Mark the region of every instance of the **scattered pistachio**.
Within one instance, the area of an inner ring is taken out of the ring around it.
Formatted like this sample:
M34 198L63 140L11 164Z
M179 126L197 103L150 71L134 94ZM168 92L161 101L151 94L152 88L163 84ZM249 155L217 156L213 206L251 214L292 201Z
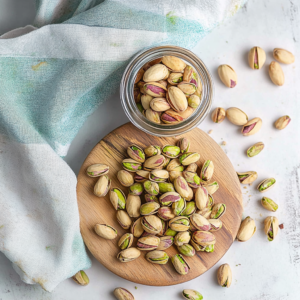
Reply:
M285 64L290 64L294 62L295 60L295 56L290 52L284 49L279 48L275 48L273 51L273 57L278 61Z
M236 86L237 82L237 77L236 73L233 69L233 68L228 65L223 64L225 65L220 65L218 68L218 74L221 80L224 84L226 86L230 88L234 88Z
M287 115L280 117L275 123L275 125L276 129L281 130L287 127L288 124L290 123L291 119L288 115Z
M264 231L267 236L269 241L273 241L277 235L278 231L279 223L277 218L272 216L268 216L264 221Z
M117 230L111 226L106 224L96 224L94 227L94 232L95 230L96 234L105 239L111 240L116 238L117 236Z
M261 192L265 192L270 189L276 184L276 180L273 178L268 178L270 179L266 179L261 182L257 187L257 189Z
M72 278L77 284L84 286L89 284L89 279L85 272L82 270L81 270L75 274Z
M229 121L235 125L241 126L245 125L248 121L248 116L243 111L238 108L234 107L233 107L226 109L226 116Z
M255 118L249 121L245 124L244 125L241 132L242 132L243 135L246 136L252 135L258 132L260 129L262 125L262 120L259 118Z
M232 274L230 266L228 264L224 264L220 266L218 270L217 275L218 282L220 286L229 288L231 284L232 280Z
M283 71L281 67L278 62L272 61L269 66L269 75L271 80L274 84L278 86L282 86L284 84L285 80Z
M225 109L220 107L217 107L212 113L211 117L213 122L216 123L220 123L224 121L226 114Z
M264 50L262 48L258 47L254 47L249 51L248 58L249 66L253 69L261 69L264 64L266 60L266 54Z
M237 236L237 240L241 242L245 242L249 240L254 234L256 232L256 228L255 221L251 218L248 215L242 222L238 231Z
M260 142L257 143L247 149L247 155L248 157L252 157L258 155L264 148L264 143Z
M97 177L102 176L108 174L109 170L109 166L108 166L104 164L94 164L90 166L89 166L86 171L87 175L91 177Z
M273 212L277 211L278 207L278 206L272 199L265 197L263 197L261 201L262 206L266 209Z

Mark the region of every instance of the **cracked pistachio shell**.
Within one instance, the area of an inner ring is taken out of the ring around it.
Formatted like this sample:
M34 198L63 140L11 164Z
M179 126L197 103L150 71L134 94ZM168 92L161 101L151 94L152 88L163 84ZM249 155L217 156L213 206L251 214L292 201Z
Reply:
M128 214L128 213L123 210L118 210L117 213L117 220L120 225L123 229L129 229L132 223L132 221Z
M170 171L169 174L169 179L172 184L176 178L180 176L183 176L183 173L179 171Z
M174 184L175 190L179 193L181 197L185 198L188 197L189 193L187 181L182 177L180 176L174 180Z
M155 250L146 254L146 260L152 263L157 264L166 264L168 262L169 258L169 257L166 252L157 250Z
M170 228L168 228L165 233L164 235L166 236L170 236L175 237L175 235L178 233Z
M171 256L171 261L175 269L180 275L184 275L188 274L190 268L189 266L181 254L177 254L172 257Z
M129 194L137 196L141 195L143 191L143 187L142 183L135 183L129 187Z
M195 255L195 250L192 245L186 244L182 244L184 245L177 246L177 248L180 253L185 256L192 257Z
M291 119L288 115L287 115L280 117L275 123L275 125L276 129L281 130L287 127L288 124L290 123Z
M179 216L169 221L169 227L173 230L179 232L181 232L189 230L190 223L188 218L183 216Z
M184 153L188 152L188 151L190 147L190 141L186 138L182 138L177 141L177 145L180 149L181 154L182 153Z
M173 219L175 216L174 212L173 214L173 209L169 207L163 206L158 209L157 216L163 220L166 221Z
M183 81L190 82L191 82L193 73L194 73L194 71L193 67L192 67L189 65L187 65L184 70L183 77Z
M149 179L149 176L150 172L148 171L143 170L139 170L135 173L134 178L134 179L137 183L138 182L142 183Z
M253 69L261 69L264 64L266 60L266 54L264 50L262 48L258 47L254 47L250 49L248 56L248 60L249 66Z
M197 89L197 86L193 83L185 81L183 81L176 86L183 92L185 96L189 96L195 93Z
M111 179L106 175L104 175L99 178L94 187L94 194L98 197L102 197L106 196L110 188L111 184Z
M119 239L118 244L118 245L121 250L124 250L131 247L133 240L133 235L130 233L126 233Z
M115 209L116 210L125 209L126 199L126 197L124 193L121 189L117 188L112 188L110 192L110 200L112 204Z
M155 145L151 145L149 146L144 149L144 154L145 152L146 157L151 157L156 155L160 155L161 154L161 150L160 146Z
M146 110L150 108L150 103L153 98L152 96L145 94L146 95L142 95L141 98L141 103L145 111Z
M157 213L160 207L160 205L158 203L154 202L148 202L144 204L140 207L140 214L143 215L152 215Z
M162 149L162 154L169 158L177 158L179 156L180 152L181 152L179 147L178 146L170 145L165 145Z
M172 86L168 88L167 99L172 109L178 112L183 112L187 109L188 105L188 103L185 95L183 91L177 87L173 86Z
M168 69L165 65L161 64L155 64L145 71L144 75L143 76L143 81L146 82L153 82L161 80L168 78L169 74L169 70Z
M143 87L145 93L153 97L165 98L166 96L166 90L167 90L164 85L161 84L156 82L147 82L149 83L145 83Z
M187 166L193 163L196 163L200 158L200 154L195 152L189 152L184 154L179 157L179 161L183 166Z
M226 205L223 203L218 203L213 205L212 210L210 217L212 219L217 219L221 217L225 214L226 210Z
M191 95L187 98L188 102L188 105L193 108L195 109L196 108L200 105L201 100L200 97L194 94L192 95Z
M187 171L184 171L183 174L183 176L190 187L195 188L196 188L200 187L201 183L201 179L200 178L196 173Z
M226 113L225 109L221 107L217 107L213 112L212 111L211 118L214 123L220 123L224 121L226 114Z
M163 56L162 61L162 63L170 69L175 72L177 71L182 72L186 66L186 63L181 59L177 57L173 56Z
M140 256L141 252L137 248L131 247L130 248L123 250L119 253L118 253L117 257L119 261L124 262L128 262L132 261L136 259Z
M254 234L256 232L256 228L255 221L251 218L248 215L242 222L240 226L239 230L237 234L237 240L241 242L245 242L249 240Z
M212 178L214 170L214 165L212 161L210 160L206 160L202 167L200 175L201 179L205 181L209 181Z
M166 170L170 172L171 171L178 171L182 172L184 169L184 168L179 161L179 159L177 158L175 158L171 160L168 165L166 169Z
M119 172L118 170L117 177L119 181L123 186L127 187L131 186L134 182L134 178L132 174L127 171L123 170L120 170Z
M222 225L222 221L219 219L208 219L209 224L210 222L211 227L210 231L217 231L221 229L223 224Z
M221 80L224 84L226 87L233 88L236 86L237 82L237 77L236 73L233 68L228 65L224 64L225 65L220 65L218 68L218 74Z
M133 300L135 299L133 295L127 290L123 288L116 288L114 291L114 293L115 297L119 300Z
M172 236L164 236L160 238L160 242L157 248L157 250L165 250L172 246L174 242L174 237ZM178 232L174 233L177 234L177 233Z
M198 214L194 214L190 216L190 221L192 225L197 229L195 230L205 231L209 231L211 228L210 222L204 217Z
M186 204L185 210L180 214L183 216L189 217L195 213L196 211L196 205L194 201L191 201L187 203Z
M271 80L274 84L278 86L282 86L284 84L285 80L284 74L282 69L279 63L274 61L272 61L269 66L269 75Z
M209 219L211 214L212 208L210 205L209 207L207 207L203 209L196 212L198 214L206 218L207 219Z
M183 232L181 232L177 233L177 234L174 239L174 244L177 246L182 246L184 244L188 244L191 238L191 236L189 232L187 231Z
M144 230L141 223L142 217L138 218L133 224L132 222L131 228L131 232L133 236L138 238L143 234Z
M145 154L142 148L136 145L132 145L127 148L127 153L130 157L131 158L136 161L142 163L145 161Z
M162 227L161 231L157 234L159 237L160 237L164 236L166 231L167 231L168 227L168 222L165 221L161 219Z
M194 242L202 246L214 245L216 243L216 239L214 235L210 232L206 231L196 231L194 232L193 233L192 238Z
M279 223L277 218L272 216L268 216L264 221L264 231L267 236L269 241L273 241L277 235L279 226Z
M290 64L294 62L295 60L295 56L290 52L284 49L279 48L275 48L273 51L273 57L278 61L285 64Z
M133 218L138 218L140 215L141 200L139 196L137 195L135 195L129 194L127 198L126 205L126 210L129 216Z
M182 82L183 78L183 74L182 73L178 73L174 72L175 73L171 73L169 76L167 80L170 85L176 85L181 82Z
M82 270L81 270L75 274L72 278L77 284L84 286L89 284L89 279L85 272Z
M169 192L175 192L175 191L174 187L172 183L163 182L159 182L161 183L158 183L159 189L159 193L162 194Z
M278 207L278 206L272 199L265 197L263 197L261 201L262 206L266 209L273 212L277 211Z
M246 172L237 172L238 178L240 182L240 183L245 184L250 184L256 180L258 175L257 176L257 172L253 171L250 171Z
M111 240L116 238L117 236L117 230L111 226L106 224L97 224L94 226L94 230L96 234L105 239Z
M86 173L89 177L97 177L108 174L109 170L109 166L108 166L104 164L93 164L87 168Z
M276 180L273 178L269 178L264 180L257 186L258 191L263 192L261 193L268 191L266 190L270 190L276 183Z
M137 249L144 251L146 251L155 250L158 246L160 242L160 238L152 235L149 236L143 237L141 237L137 242Z
M150 157L145 161L144 166L144 170L151 171L155 169L161 169L165 162L165 159L163 155L155 155Z
M261 128L262 124L262 120L259 118L255 118L249 121L242 127L242 131L241 131L244 136L247 136L252 135L258 132Z
M186 289L184 290L183 290L182 294L185 299L192 300L203 300L203 296L198 292L196 290Z
M142 167L141 163L133 159L129 158L128 159L124 159L122 162L123 168L128 171L131 172L136 172L137 170L141 170L142 168Z
M247 149L247 156L249 157L253 157L259 154L264 148L264 143L260 142L257 143Z
M204 186L207 190L210 195L214 194L219 188L218 182L216 181L209 183L205 183Z
M210 204L208 196L208 192L206 188L202 186L201 186L196 190L195 197L195 201L196 205L199 210L202 210L210 206Z
M142 226L145 231L151 234L158 234L162 229L162 223L160 219L156 216L154 215L150 215L148 216L144 216L141 221Z
M177 216L181 215L184 210L185 210L186 206L186 201L182 198L178 201L173 203L172 206L173 211L176 216Z
M144 187L145 191L151 195L155 195L154 196L158 195L159 191L159 187L157 183L155 182L153 182L149 180L148 180L144 182Z
M226 116L229 121L233 124L238 126L242 126L246 124L248 122L248 118L247 114L243 112L243 111L238 108L234 107L233 107L226 109Z
M220 266L217 273L217 277L218 283L220 286L229 288L231 284L232 280L232 274L230 266L228 264L224 264Z
M162 194L159 199L160 203L165 206L169 206L173 204L175 202L179 201L181 198L180 194L179 194L175 192L168 192L163 194Z
M147 110L143 112L146 118L151 121L155 123L159 124L161 123L160 119L161 115L161 113L153 110L151 108L147 109Z
M171 108L169 104L165 98L153 98L150 104L151 109L157 112L163 112Z
M162 182L166 181L169 177L169 172L165 170L157 169L159 170L152 170L149 175L150 182L151 181L158 182Z

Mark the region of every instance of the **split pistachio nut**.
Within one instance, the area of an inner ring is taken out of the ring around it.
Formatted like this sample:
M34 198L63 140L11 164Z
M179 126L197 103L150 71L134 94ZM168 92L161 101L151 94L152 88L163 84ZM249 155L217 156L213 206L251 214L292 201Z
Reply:
M150 215L148 216L144 216L141 221L141 224L143 228L147 233L154 234L154 235L159 233L162 229L162 224L161 219L154 215Z
M142 148L136 145L132 145L127 148L127 153L129 156L129 157L138 162L143 163L145 160L145 154Z
M111 240L116 238L117 236L117 230L111 226L106 224L97 224L94 226L94 230L96 234L105 239Z
M142 183L149 179L150 172L148 171L143 170L139 170L135 173L134 178L134 179L137 183L138 182Z
M152 170L149 175L150 182L151 181L158 182L162 182L166 181L169 177L169 172L165 170L161 170L160 169L156 170Z
M98 197L102 197L106 196L110 188L111 184L111 179L106 175L104 175L99 178L94 187L94 194Z
M142 194L144 189L143 190L143 185L140 183L135 183L129 187L129 194L133 195L138 196Z
M191 163L193 164L188 165L185 170L186 171L187 171L191 172L196 173L198 166L196 163Z
M195 197L195 201L196 205L199 210L202 210L210 206L209 198L208 197L208 193L207 189L203 186L201 186L196 190Z
M212 219L217 219L221 217L225 214L226 210L226 205L223 203L216 203L218 204L213 205L212 210L210 217Z
M167 145L162 148L162 154L169 158L177 158L179 155L181 151L180 147L172 145Z
M197 89L197 86L193 83L185 81L180 82L177 86L184 94L187 97L195 93Z
M144 232L144 230L141 223L142 217L138 218L133 224L132 222L131 228L131 232L133 236L139 238Z
M226 110L226 116L229 121L233 124L238 126L242 126L246 124L248 122L248 118L247 114L240 109L235 107L231 107Z
M195 231L194 233L193 231L192 239L194 242L202 246L214 245L216 243L216 239L214 235L210 232L206 231Z
M267 191L271 189L276 183L276 180L273 178L269 178L264 180L257 186L258 191L262 192L262 193Z
M188 105L193 108L195 109L200 105L201 101L200 97L194 94L192 95L191 95L187 98L188 102Z
M89 284L89 279L85 272L82 270L81 270L75 274L72 278L76 283L80 285L85 286Z
M147 158L148 157L159 155L161 154L161 150L160 146L155 145L151 145L149 146L144 149L144 152Z
M127 290L123 288L119 287L114 290L114 295L117 299L118 300L133 300L135 299L133 295Z
M247 136L252 135L256 133L260 130L262 125L262 121L261 119L257 117L249 121L242 127L242 131L241 131L244 136Z
M166 221L168 221L172 219L176 216L173 212L173 209L169 207L165 206L158 208L157 216L163 220Z
M190 224L189 219L187 217L181 216L179 216L169 221L169 227L173 230L179 232L181 232L189 230Z
M146 260L152 263L156 264L160 264L162 265L167 263L169 259L169 257L166 252L157 250L155 250L146 254Z
M108 174L109 170L109 166L108 166L104 164L94 164L90 166L89 166L86 171L86 174L91 177L97 177L102 176Z
M121 250L124 250L131 247L133 240L133 234L129 233L125 233L120 239L118 242L118 246L119 246Z
M212 113L211 117L213 122L215 123L219 123L223 122L226 116L226 113L225 109L221 107L217 107Z
M177 233L178 232L170 228L168 228L165 233L164 235L166 236L170 236L175 237Z
M180 216L186 208L186 201L182 198L178 201L173 203L172 206L173 211L176 216Z
M183 176L189 186L193 188L196 188L200 187L201 183L201 179L200 178L196 173L187 171L184 171L183 174Z
M275 203L272 199L265 197L263 197L261 201L262 206L266 209L273 212L276 212L278 208L278 204Z
M228 264L224 264L220 266L217 273L217 277L218 283L220 286L229 288L231 284L232 280L232 272L230 267Z
M150 105L151 101L153 98L152 96L145 94L146 95L142 95L141 98L141 103L144 110L146 110L150 108Z
M173 72L175 73L171 73L168 78L167 80L170 85L176 85L181 82L183 81L183 74L181 73Z
M202 186L205 187L210 195L214 194L219 188L218 182L216 181L210 183L206 183Z
M152 236L141 237L137 242L137 249L144 251L146 251L155 250L158 246L160 242L160 238L152 235Z
M164 166L165 159L163 155L154 155L147 159L144 164L144 170L149 171L151 171L155 169L162 169L163 164Z
M250 171L246 172L237 172L238 180L239 178L240 183L245 184L250 184L254 182L257 178L258 177L257 172L253 171Z
M247 156L249 157L253 157L259 154L264 148L264 143L260 142L257 143L247 149Z
M248 56L248 60L249 66L253 69L261 69L264 64L266 60L266 55L265 51L261 48L256 46L257 47L253 47L249 52Z
M159 187L157 183L155 182L153 182L149 180L148 180L143 183L145 191L151 195L154 195L155 196L159 194Z
M192 225L197 229L195 230L205 231L209 231L211 229L211 225L209 221L204 217L198 214L194 214L190 216L190 221Z
M179 157L179 161L183 166L187 166L193 163L196 163L200 158L200 154L195 152L189 152L184 154Z
M155 82L160 80L167 79L169 75L169 71L167 67L165 65L161 64L155 64L145 71L145 72L143 76L143 81L146 82Z
M115 210L125 209L126 199L126 197L124 193L121 189L117 188L112 188L110 192L110 200Z
M129 172L124 170L120 170L119 172L118 170L117 177L119 181L123 186L127 187L131 186L134 182L134 178L132 174Z
M183 290L182 294L185 299L192 300L203 300L203 296L198 291L189 289L184 289L186 290Z
M273 241L277 235L279 226L279 223L277 218L272 216L268 216L264 221L264 231L267 236L269 241Z
M159 204L160 204L160 203L157 197L153 195L147 194L145 194L145 201L148 202L155 202Z
M201 170L201 179L205 181L209 181L212 178L214 170L214 165L212 161L210 160L206 160L204 163L204 164Z
M210 231L217 231L221 229L223 224L221 220L219 219L208 219L208 223L209 222L211 226Z
M272 61L269 66L269 75L271 80L274 84L278 86L282 86L284 84L285 80L284 74L282 69L279 63L274 61Z
M188 274L190 268L189 266L181 254L177 254L172 257L171 256L171 261L175 269L180 275L184 275Z
M179 194L181 197L186 198L189 194L188 186L187 182L183 177L179 176L174 181L174 185L175 189Z
M117 220L120 225L123 229L129 229L132 223L132 221L128 214L128 213L123 210L118 210L117 213Z
M175 236L174 240L174 244L177 246L181 246L185 244L188 244L191 238L191 236L189 232L187 231L183 231L185 232L180 232Z
M122 250L117 256L118 260L122 262L128 262L132 261L136 259L140 256L141 253L139 249L132 247L129 248L124 250Z
M183 255L185 256L192 257L196 254L194 253L196 253L194 247L189 244L182 244L184 245L177 246L178 251Z
M159 188L159 193L162 194L169 192L175 192L175 191L174 187L172 183L163 182L159 182L158 184Z
M146 215L152 215L156 214L159 210L160 206L157 202L148 202L146 203L142 205L141 204L140 210L140 214L145 216Z
M141 170L142 168L142 167L141 163L136 161L133 159L125 159L122 161L123 167L124 169L130 172L136 172L137 170Z
M168 88L167 99L172 109L176 111L177 112L183 112L187 109L188 105L187 99L183 91L177 87L173 86L172 86Z
M252 218L248 216L242 222L240 226L239 230L237 234L237 240L241 242L245 242L249 240L254 234L256 231L256 227L255 222Z
M169 206L173 204L175 202L179 201L181 198L180 194L175 192L167 192L160 196L159 200L162 205L165 206Z
M295 61L295 57L292 53L287 50L279 48L275 48L273 51L273 57L278 61L285 64L290 64L294 62Z
M181 72L183 71L186 66L186 63L184 61L177 57L173 56L163 56L162 60L161 62L170 69L174 72L176 71Z
M208 206L210 207L207 207L203 209L196 212L198 214L206 218L207 219L209 219L212 211L212 206Z
M145 93L153 97L156 97L165 98L166 94L166 90L167 90L163 85L157 82L147 82L149 83L145 83L143 87Z
M189 201L191 202L186 203L186 207L181 214L183 216L189 217L195 213L196 211L196 205L194 201Z
M290 123L291 119L288 115L284 115L286 116L283 116L276 120L275 124L275 128L279 130L281 130L287 127L288 124Z
M150 108L144 111L143 112L144 115L149 121L159 124L161 123L160 118L161 117L161 113L153 110Z
M140 215L141 200L139 196L137 195L135 195L129 194L127 198L126 205L126 210L129 216L133 218L138 218Z
M160 242L157 248L157 250L165 250L172 246L174 242L174 237L172 236L164 236L160 238ZM175 236L177 233L178 232L175 232Z
M226 87L233 88L236 86L237 82L237 77L236 73L233 68L228 65L224 64L225 65L220 65L218 68L218 74L221 80L224 84Z
M185 169L184 168L181 164L178 158L174 158L176 159L172 159L169 163L166 169L166 170L170 172L173 171L177 171L181 172Z

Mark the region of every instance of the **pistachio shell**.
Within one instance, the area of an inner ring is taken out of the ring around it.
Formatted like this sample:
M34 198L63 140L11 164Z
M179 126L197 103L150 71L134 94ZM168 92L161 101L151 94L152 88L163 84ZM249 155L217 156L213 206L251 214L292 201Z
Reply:
M162 154L169 158L174 158L178 157L181 151L180 152L180 147L172 145L165 145L162 149Z
M243 126L244 125L248 122L248 118L247 114L243 112L243 111L238 108L234 107L233 107L226 109L226 116L229 121L235 125L239 126Z
M284 49L279 48L275 48L273 51L273 57L278 61L285 64L290 64L294 62L295 60L295 56L290 52Z
M159 191L159 187L157 183L155 182L153 182L149 180L148 180L144 182L144 187L145 191L151 195L155 195L154 196L158 195Z
M119 181L123 186L127 187L131 186L134 182L134 178L132 174L127 171L123 170L120 170L119 172L118 170L117 177Z
M199 210L202 210L210 206L210 203L208 197L208 192L206 188L202 186L201 186L196 190L195 197L195 201L196 205Z
M201 183L201 179L200 178L196 173L187 171L184 171L183 174L183 176L190 187L195 188L196 188L200 187Z
M166 252L157 250L155 250L146 254L146 260L152 263L157 264L166 264L168 262L169 258L169 257Z
M167 66L167 67L173 71L183 71L186 66L186 63L184 61L177 57L173 56L163 56L162 61L163 64Z
M268 210L273 212L277 211L278 207L278 206L272 199L265 197L263 197L261 201L263 207Z
M175 192L167 192L160 196L159 200L162 205L167 206L171 205L175 202L179 201L181 198L180 194L179 194Z
M257 143L247 149L247 156L249 157L253 157L259 154L264 148L264 143L260 142Z
M166 170L170 172L171 171L180 171L182 172L184 168L179 161L179 159L177 158L175 158L171 160L166 169Z
M117 236L117 230L111 226L106 224L96 224L94 227L96 234L105 239L111 240L116 238Z
M281 130L287 127L288 124L290 123L291 119L288 115L287 115L280 117L275 123L275 125L276 129Z
M241 173L237 172L237 173L240 183L245 184L249 184L255 181L256 180L258 175L257 174L255 171L249 171L247 172L239 172Z
M161 231L158 233L156 234L160 237L163 237L168 229L168 222L165 221L161 219L162 227Z
M188 118L194 113L194 109L190 107L186 107L188 108L183 112L178 112L172 109L166 111L162 114L161 119L165 124L176 124L181 122Z
M116 210L125 209L126 199L126 197L124 193L121 189L117 188L112 188L110 192L110 200L112 204L115 209Z
M175 235L174 242L176 246L181 246L185 244L188 244L191 238L191 236L189 232L187 231L183 232L179 232L176 236Z
M214 194L219 188L218 182L216 181L209 183L205 183L205 181L203 187L205 187L210 195Z
M131 158L136 161L142 163L145 161L145 154L142 148L136 145L132 145L127 148L127 153L130 157Z
M219 219L208 219L209 224L210 222L211 227L210 231L217 231L221 229L223 225L222 221Z
M176 85L182 81L183 79L183 74L181 73L171 73L168 78L167 80L170 85Z
M141 252L136 248L132 247L121 251L117 256L118 260L120 260L122 262L128 262L132 261L136 259L140 256Z
M226 86L230 88L234 88L236 86L237 82L237 77L236 73L233 68L228 65L227 65L223 64L225 65L220 65L218 68L218 74L221 80L224 84Z
M214 170L214 165L212 161L210 160L206 160L203 165L200 175L201 175L201 179L205 181L209 181L212 178Z
M143 234L144 230L141 223L142 217L138 218L133 224L132 222L131 228L131 232L133 235L133 236L138 238Z
M186 207L184 211L180 214L183 216L189 217L196 212L196 205L194 201L189 201L191 202L186 203Z
M214 205L213 204L212 211L210 217L212 219L217 219L224 215L226 211L226 205L223 203L218 203Z
M200 154L195 152L189 152L184 154L179 157L179 162L184 166L186 166L196 162L200 159Z
M255 118L249 121L243 126L242 131L241 131L244 136L247 136L252 135L258 132L260 129L262 125L262 120L259 118Z
M242 222L240 226L239 230L237 234L237 240L241 242L245 242L249 240L254 234L256 230L256 228L255 221L251 218L248 215Z
M135 172L142 169L141 163L133 159L129 158L128 159L124 159L122 162L123 168L127 171L131 172Z
M268 216L264 221L264 231L267 236L269 241L273 241L277 235L278 231L279 223L277 218L272 216Z
M188 103L185 95L182 90L181 90L177 87L176 87L173 86L168 88L167 100L172 108L174 110L177 112L183 112L187 109L188 105Z
M141 200L139 196L137 195L135 195L129 194L127 198L126 205L126 210L129 216L133 218L138 218L140 215Z
M132 223L132 221L128 214L128 213L123 210L118 210L117 213L117 220L120 225L123 229L129 229Z
M157 216L153 215L148 215L150 216L144 216L142 220L141 221L142 226L145 231L151 234L157 234L161 231L162 227L162 223L160 219Z
M118 243L118 247L119 246L121 250L124 250L131 247L133 240L133 235L130 233L126 233L119 239Z
M85 272L82 270L81 270L75 274L72 278L77 284L84 286L88 284L89 284L89 279Z
M219 267L217 274L218 283L220 286L229 288L231 284L232 280L232 274L230 266L228 264L224 264Z
M261 192L266 192L266 191L271 189L276 183L276 180L273 178L269 178L264 180L257 186L257 189Z
M179 216L169 221L169 227L173 230L178 232L187 231L189 229L190 223L188 218L183 216Z
M162 182L166 181L169 177L169 172L165 170L161 170L160 169L156 170L152 170L149 175L149 179L152 181L157 182Z
M194 290L189 289L185 289L182 294L185 299L192 300L202 300L203 298L203 296L198 292Z
M214 252L214 245L202 246L198 244L192 240L190 242L193 247L196 250L194 251L209 252Z
M192 200L194 196L194 193L192 189L190 188L192 187L188 187L188 189L189 193L187 197L185 197L185 200L188 201Z
M169 76L169 72L167 67L165 65L161 64L155 64L145 71L144 75L143 76L143 81L146 82L153 82L161 80L166 78Z
M174 180L174 184L175 190L179 193L181 197L186 198L189 194L188 185L186 181L183 177L179 176Z
M216 123L220 123L224 121L226 114L226 113L225 109L221 107L217 107L212 113L211 117L213 122Z
M179 171L170 171L169 174L169 178L170 182L171 182L173 183L176 178L180 176L183 176L183 173ZM174 190L175 192L175 189Z
M107 175L104 175L99 178L94 187L94 194L98 197L102 197L106 196L109 190L111 185L111 181Z
M196 231L194 232L193 233L192 238L194 242L202 246L214 245L216 243L216 239L214 235L210 232L206 231Z
M157 250L165 250L172 246L174 241L174 237L172 236L164 236L160 238L160 242L157 248ZM175 235L177 233L176 231Z
M205 231L209 231L211 228L210 222L204 217L198 214L194 214L190 216L190 221L192 225L197 229L195 230Z
M116 288L114 291L114 293L115 297L119 300L134 300L134 296L127 290L123 288Z
M140 239L137 242L137 249L144 251L146 251L155 250L158 246L160 242L160 238L152 235L145 237L138 238Z
M150 172L148 171L143 170L139 170L135 173L134 178L134 179L136 182L140 182L142 183L149 179L149 176Z
M192 257L195 255L195 250L191 245L187 244L182 244L184 245L177 246L178 251L183 255L185 256Z
M266 60L266 56L265 52L262 48L258 47L253 47L249 52L248 56L248 60L249 66L253 69L261 69L264 64Z
M151 145L149 146L144 149L144 154L145 152L146 157L150 157L152 156L159 155L161 154L161 150L160 146L155 145Z
M182 153L184 153L188 152L188 151L190 147L190 141L186 138L184 138L186 137L182 138L177 141L177 145L180 149L181 154Z
M194 94L192 95L191 95L187 98L188 102L188 104L190 107L195 109L196 108L200 105L201 101L200 97Z
M90 166L89 166L86 171L86 174L91 177L97 177L108 174L109 170L109 166L108 166L104 164L94 164Z
M198 214L199 214L204 217L208 219L209 219L211 214L212 208L210 205L209 207L207 207L203 209L196 212Z
M181 275L186 275L189 271L190 267L189 266L185 260L182 256L181 254L177 254L172 257L171 256L171 261L176 271Z
M285 80L283 71L281 67L278 62L272 61L269 66L269 75L271 80L274 84L278 86L282 86L284 84Z
M158 203L154 202L148 202L144 204L140 207L140 214L143 215L152 215L157 213L160 207L160 205Z
M162 155L155 155L150 157L145 161L144 166L144 170L151 171L155 169L161 169L165 161L164 156Z
M182 198L178 201L173 203L172 206L173 211L176 216L177 216L181 215L184 210L185 210L186 206L186 201Z

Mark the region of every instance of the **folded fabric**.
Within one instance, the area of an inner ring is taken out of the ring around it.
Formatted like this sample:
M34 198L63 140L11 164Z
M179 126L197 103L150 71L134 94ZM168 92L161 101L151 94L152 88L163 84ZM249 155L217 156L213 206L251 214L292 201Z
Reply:
M58 283L75 274L78 270L89 268L91 263L86 253L79 227L79 218L76 197L76 176L62 158L66 155L71 142L86 119L119 85L123 70L131 56L145 47L158 44L174 44L190 49L204 36L228 17L233 15L243 4L241 0L193 1L146 0L142 1L133 0L81 1L42 0L37 2L37 16L33 25L41 28L30 32L20 37L0 39L0 177L0 249L11 261L23 280L28 283L39 283L45 290L52 291Z

